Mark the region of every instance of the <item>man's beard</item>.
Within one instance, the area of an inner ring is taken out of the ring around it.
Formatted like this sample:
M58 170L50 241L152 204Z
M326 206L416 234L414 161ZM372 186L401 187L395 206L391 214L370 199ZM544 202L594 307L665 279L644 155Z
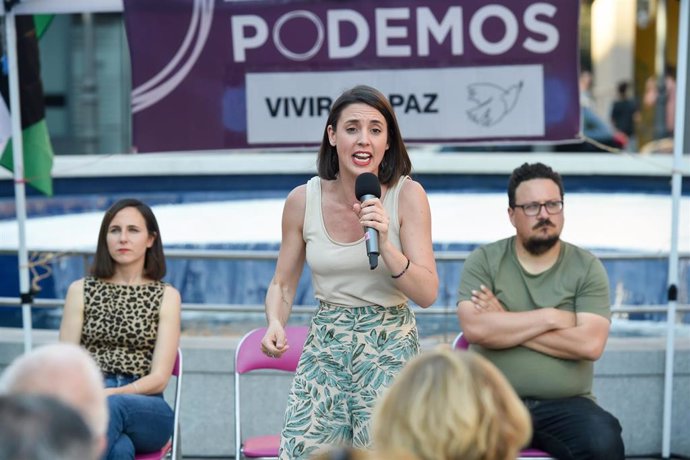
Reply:
M523 246L527 252L533 255L538 256L543 254L556 245L560 239L560 235L556 234L545 238L532 237L523 242ZM542 227L556 227L548 218L537 223L532 229L536 230Z
M523 246L527 252L535 256L538 256L543 254L556 245L560 239L559 235L554 235L546 238L530 238L523 242Z

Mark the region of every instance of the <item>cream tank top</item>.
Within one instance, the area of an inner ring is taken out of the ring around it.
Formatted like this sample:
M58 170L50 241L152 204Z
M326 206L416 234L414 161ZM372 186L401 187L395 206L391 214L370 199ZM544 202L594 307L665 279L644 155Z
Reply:
M354 242L344 243L336 241L328 234L323 218L321 199L321 181L319 177L314 177L307 182L306 204L303 233L303 237L306 244L306 259L312 274L312 283L315 296L319 300L338 305L355 307L372 305L393 306L407 302L407 297L396 287L389 268L385 264L382 257L379 257L379 263L376 269L370 271L364 237ZM405 176L387 191L382 203L388 214L390 220L388 236L390 242L400 250L400 226L398 214L398 199L403 182L409 177Z

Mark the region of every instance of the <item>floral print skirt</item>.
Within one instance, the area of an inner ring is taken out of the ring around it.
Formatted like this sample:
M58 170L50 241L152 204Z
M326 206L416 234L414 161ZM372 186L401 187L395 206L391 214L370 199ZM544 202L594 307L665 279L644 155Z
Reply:
M290 391L281 439L280 460L306 459L321 448L348 446L370 448L370 416L378 397L400 371L407 361L419 353L419 343L414 314L406 304L390 307L373 306L349 307L330 304L322 301L313 319Z

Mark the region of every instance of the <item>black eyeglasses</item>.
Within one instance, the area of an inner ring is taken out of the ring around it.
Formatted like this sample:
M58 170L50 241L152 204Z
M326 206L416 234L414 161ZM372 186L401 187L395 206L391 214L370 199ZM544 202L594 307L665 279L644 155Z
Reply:
M535 216L539 214L541 210L541 206L545 208L548 214L553 215L561 213L563 209L564 202L561 200L557 201L547 201L543 203L537 203L537 202L520 205L515 204L513 207L516 208L522 208L525 215L530 216Z

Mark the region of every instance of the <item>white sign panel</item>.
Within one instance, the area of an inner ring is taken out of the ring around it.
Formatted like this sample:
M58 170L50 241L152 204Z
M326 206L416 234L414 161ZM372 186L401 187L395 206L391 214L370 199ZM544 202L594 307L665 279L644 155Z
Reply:
M331 104L341 92L358 84L365 84L379 88L393 104L404 138L446 140L462 138L467 139L538 137L544 135L545 129L543 82L543 71L541 65L469 67L427 70L423 69L287 73L248 73L246 77L247 99L247 131L249 144L295 143L311 144L320 142ZM339 92L333 95L333 88L339 88Z

